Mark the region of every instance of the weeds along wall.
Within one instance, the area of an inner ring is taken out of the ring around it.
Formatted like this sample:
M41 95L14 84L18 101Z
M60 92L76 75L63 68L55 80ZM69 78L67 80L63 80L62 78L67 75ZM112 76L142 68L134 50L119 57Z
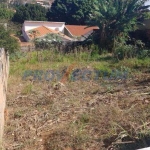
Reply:
M4 129L4 116L6 101L6 96L7 86L7 82L9 71L9 56L7 52L5 52L4 48L0 48L0 150L2 146L3 131Z

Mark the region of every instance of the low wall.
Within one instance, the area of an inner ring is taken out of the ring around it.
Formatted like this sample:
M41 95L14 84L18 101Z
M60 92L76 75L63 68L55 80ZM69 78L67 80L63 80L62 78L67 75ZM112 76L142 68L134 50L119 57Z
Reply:
M6 96L7 86L7 82L9 70L9 57L8 55L3 48L0 48L0 150L2 146L3 131L4 129L4 114L6 102Z

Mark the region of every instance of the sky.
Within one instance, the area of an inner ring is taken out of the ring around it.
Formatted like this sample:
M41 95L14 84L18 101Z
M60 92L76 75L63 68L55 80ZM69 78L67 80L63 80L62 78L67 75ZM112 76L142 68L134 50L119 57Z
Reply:
M144 4L149 5L150 5L150 0L149 0Z

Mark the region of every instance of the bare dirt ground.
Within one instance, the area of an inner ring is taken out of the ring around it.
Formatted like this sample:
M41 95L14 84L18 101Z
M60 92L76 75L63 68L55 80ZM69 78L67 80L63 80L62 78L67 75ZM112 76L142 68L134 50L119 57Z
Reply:
M32 81L28 80L24 81L20 79L10 78L7 99L7 110L5 130L5 141L4 145L7 150L96 150L117 149L114 145L117 143L133 143L140 139L140 135L146 135L149 130L150 124L150 73L142 73L133 76L132 78L122 81L121 80L115 81L76 81L74 82L68 81L63 84L43 81ZM141 142L140 147L148 146L146 142ZM134 145L134 149L138 147Z

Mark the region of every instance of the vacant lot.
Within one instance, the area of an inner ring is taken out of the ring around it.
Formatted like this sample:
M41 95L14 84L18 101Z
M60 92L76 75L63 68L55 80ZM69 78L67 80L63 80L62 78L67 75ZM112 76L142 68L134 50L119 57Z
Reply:
M7 150L95 150L118 149L124 150L129 149L133 150L140 147L147 147L150 143L149 137L150 117L150 61L148 58L143 60L133 59L125 60L117 62L110 57L112 56L101 56L96 60L92 60L81 54L77 56L71 55L52 54L48 55L45 51L41 56L38 55L39 60L34 52L24 55L20 55L11 57L11 66L8 86L6 119L5 132L5 141L4 145ZM110 72L113 69L117 69L121 71L127 71L128 75L122 79L116 77L112 79L104 78L103 74L96 80L90 79L86 81L80 80L72 81L70 76L75 69L87 69L92 71L96 69ZM31 77L27 77L24 81L22 78L25 70L51 70L49 69L58 70L62 73L62 83L61 83L55 79L53 81L35 80Z

